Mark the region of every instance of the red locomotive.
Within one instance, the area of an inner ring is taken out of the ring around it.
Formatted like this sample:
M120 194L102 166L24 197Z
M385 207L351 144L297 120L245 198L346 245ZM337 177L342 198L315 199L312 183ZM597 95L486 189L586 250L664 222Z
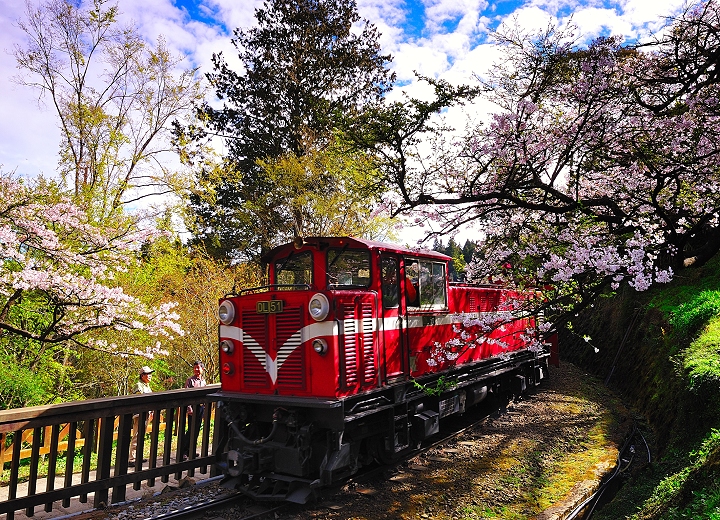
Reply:
M416 251L392 245L353 238L316 237L280 246L266 255L269 285L241 291L220 300L221 405L229 425L226 461L220 463L232 484L256 499L287 500L304 504L318 489L355 473L363 464L395 460L438 431L440 418L462 412L484 399L489 392L521 392L547 375L549 352L546 345L528 339L526 330L534 324L528 319L511 318L491 332L480 325L483 317L511 316L510 301L518 295L501 286L476 286L448 281L448 256L432 251Z

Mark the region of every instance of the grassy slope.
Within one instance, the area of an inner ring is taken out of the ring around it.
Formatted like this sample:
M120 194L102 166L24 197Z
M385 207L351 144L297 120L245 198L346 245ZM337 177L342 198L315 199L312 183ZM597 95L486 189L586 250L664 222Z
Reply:
M599 304L573 324L577 334L589 334L598 352L577 336L569 333L562 338L562 351L565 358L596 374L614 388L638 411L638 416L654 431L651 439L655 460L641 470L627 476L627 482L613 502L594 515L594 520L703 518L720 520L720 430L720 350L720 258L700 269L682 272L673 283L646 293L626 292Z

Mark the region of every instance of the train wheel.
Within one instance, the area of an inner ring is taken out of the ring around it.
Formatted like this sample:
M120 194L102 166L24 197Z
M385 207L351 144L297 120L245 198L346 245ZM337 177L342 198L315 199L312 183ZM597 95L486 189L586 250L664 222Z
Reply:
M524 375L520 374L516 374L512 381L512 392L515 397L519 398L527 392L527 379Z
M374 436L366 440L367 453L379 464L390 464L394 462L399 458L395 452L386 448L386 437Z

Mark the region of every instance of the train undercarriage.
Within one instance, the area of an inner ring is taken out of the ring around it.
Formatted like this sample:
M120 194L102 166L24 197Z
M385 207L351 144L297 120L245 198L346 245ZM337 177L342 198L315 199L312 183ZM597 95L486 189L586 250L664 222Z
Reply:
M360 468L377 462L388 463L401 459L424 441L439 432L440 420L454 414L461 414L491 394L519 396L548 377L548 355L523 350L500 359L495 358L420 378L415 381L398 382L373 391L339 400L273 396L220 394L223 413L229 425L227 443L220 465L225 476L223 486L235 488L254 499L305 503L313 499L320 488L339 482L356 473Z

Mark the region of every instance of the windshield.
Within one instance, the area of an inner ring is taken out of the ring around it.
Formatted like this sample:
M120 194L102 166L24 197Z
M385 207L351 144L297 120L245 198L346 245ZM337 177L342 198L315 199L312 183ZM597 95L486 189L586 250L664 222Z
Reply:
M275 273L275 280L277 284L285 285L312 284L312 256L310 252L305 252L298 254L291 253L288 257L276 261L274 265Z

